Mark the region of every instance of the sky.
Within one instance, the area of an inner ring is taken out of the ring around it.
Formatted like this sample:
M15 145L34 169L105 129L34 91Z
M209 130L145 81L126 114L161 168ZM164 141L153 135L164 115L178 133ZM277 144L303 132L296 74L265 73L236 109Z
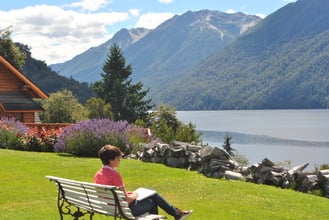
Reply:
M46 62L48 65L67 61L92 47L96 47L110 39L117 32L123 28L134 28L141 27L153 29L166 20L176 15L180 15L188 11L196 11L204 9L216 10L228 13L242 12L246 14L257 15L263 18L291 2L295 2L297 0L9 0L1 2L0 8L0 31L8 27L12 32L11 37L13 41L22 43L31 47L32 57Z

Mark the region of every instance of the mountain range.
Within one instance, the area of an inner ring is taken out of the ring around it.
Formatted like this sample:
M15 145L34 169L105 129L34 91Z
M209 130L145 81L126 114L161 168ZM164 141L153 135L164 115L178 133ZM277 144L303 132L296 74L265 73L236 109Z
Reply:
M224 49L219 51L200 65L172 83L158 95L160 100L179 109L285 109L325 108L329 108L329 13L328 15L329 5L326 0L300 0L284 7L272 14L240 37L232 44Z
M63 63L50 65L51 69L62 75L67 77L71 77L81 82L91 83L101 79L102 68L112 45L117 44L123 51L132 44L133 44L141 38L148 34L150 30L143 28L137 28L129 30L125 29L122 29L115 34L111 39L104 43L96 47L93 47L82 53L73 58L73 59Z
M59 73L82 82L92 82L100 79L101 68L113 42L121 47L128 62L132 65L133 71L132 77L134 81L142 81L145 87L150 88L150 96L155 103L162 103L174 106L177 110L258 109L309 108L329 108L329 12L329 5L326 0L300 0L289 4L268 16L262 20L258 17L240 13L228 14L222 12L206 10L195 12L189 11L166 21L153 30L139 29L121 30L111 39L98 47L92 48L87 51L64 63L52 65L51 68Z
M120 46L128 63L132 65L133 71L132 77L134 81L142 81L145 87L149 87L152 94L157 93L157 88L165 82L173 80L189 69L196 66L219 49L227 45L248 29L249 27L253 26L261 20L259 17L240 13L229 14L218 11L202 10L195 12L189 11L179 16L177 15L163 23L153 30L141 29L123 29L116 33L110 40L99 46L92 48L64 63L51 65L52 69L62 75L73 78L79 81L91 83L100 79L103 66L110 48L114 43Z

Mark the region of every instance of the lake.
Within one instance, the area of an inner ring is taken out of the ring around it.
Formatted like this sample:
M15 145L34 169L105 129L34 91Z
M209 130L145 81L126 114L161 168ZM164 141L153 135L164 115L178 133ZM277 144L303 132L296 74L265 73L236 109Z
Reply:
M191 123L195 125L197 130L202 133L203 143L207 143L211 146L221 147L224 141L224 136L227 134L232 137L232 147L240 154L247 158L250 164L258 163L267 158L276 163L287 161L291 161L291 167L305 163L310 163L306 170L314 170L315 166L323 164L329 164L329 110L323 109L321 110L239 110L217 111L177 111L177 118L184 123Z

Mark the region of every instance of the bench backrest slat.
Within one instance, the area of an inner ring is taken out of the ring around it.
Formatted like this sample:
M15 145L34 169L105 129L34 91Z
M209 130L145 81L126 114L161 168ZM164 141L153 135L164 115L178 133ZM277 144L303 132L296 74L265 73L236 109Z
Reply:
M131 213L123 191L114 186L110 186L90 183L86 182L76 181L63 178L56 177L50 176L45 177L56 182L60 191L61 196L68 202L78 207L86 210L92 212L97 212L106 215L114 216L119 214L117 210L121 210L126 219L135 219Z

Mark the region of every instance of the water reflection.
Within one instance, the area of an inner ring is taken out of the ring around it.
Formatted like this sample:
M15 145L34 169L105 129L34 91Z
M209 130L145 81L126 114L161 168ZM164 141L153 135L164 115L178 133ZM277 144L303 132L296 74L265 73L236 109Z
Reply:
M315 166L329 163L329 142L304 141L298 140L284 139L261 135L244 134L233 132L200 131L202 134L202 138L205 144L207 143L211 146L221 147L224 142L224 138L226 134L232 137L232 147L237 150L237 152L245 157L249 162L249 164L253 164L261 162L265 157L276 163L290 161L292 166L296 166L304 163L308 163L310 164L306 170L312 170Z

